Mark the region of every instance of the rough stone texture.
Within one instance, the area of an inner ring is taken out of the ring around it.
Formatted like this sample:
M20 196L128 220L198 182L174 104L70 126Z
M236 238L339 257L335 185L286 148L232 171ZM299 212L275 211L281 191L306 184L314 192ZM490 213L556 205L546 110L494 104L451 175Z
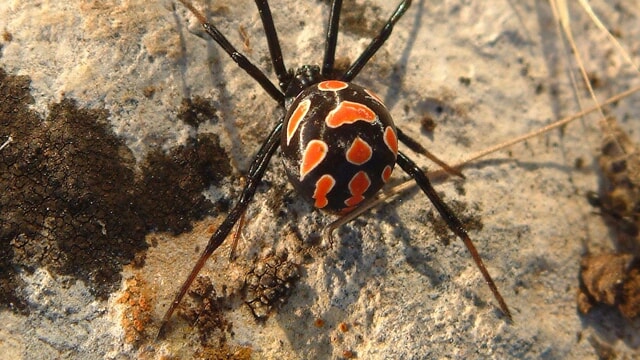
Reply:
M272 100L210 40L204 40L195 20L179 3L131 0L124 2L33 2L5 1L0 3L0 65L4 72L0 88L16 85L1 103L16 105L1 112L0 145L11 135L12 141L0 150L3 187L17 187L4 169L33 158L23 192L2 193L1 272L0 353L16 358L187 358L198 357L261 358L559 358L638 357L640 321L624 319L612 309L598 308L583 316L577 310L578 275L583 254L613 250L614 242L602 216L589 205L584 195L602 184L597 162L603 135L595 116L493 155L465 169L466 181L439 185L438 190L471 224L471 235L514 315L514 324L506 322L461 242L443 233L425 196L413 191L339 229L333 249L320 247L319 233L333 219L313 210L294 195L277 155L249 211L233 263L228 260L230 245L226 244L209 260L202 279L175 317L166 341L152 341L163 313L210 234L241 190L241 176L278 115ZM474 152L578 111L576 95L590 105L582 88L575 94L568 76L574 62L568 59L547 3L541 2L415 2L385 45L356 80L383 97L399 127L452 164ZM271 1L288 67L321 62L327 2ZM576 39L599 97L607 97L640 83L640 77L625 63L579 7L570 6ZM257 322L243 299L246 275L268 259L286 254L289 262L297 264L300 277L266 321ZM234 2L214 1L205 6L207 15L262 69L271 70L259 16L252 1L240 0ZM394 8L388 1L346 1L338 48L338 69L355 59ZM639 64L640 14L634 0L593 6ZM607 109L633 142L640 143L640 95L636 94ZM104 164L74 155L78 150L91 151L117 172L99 173ZM427 118L437 124L432 133L421 129ZM88 139L77 132L94 135L95 147L82 146ZM104 187L117 179L130 190ZM88 250L67 252L65 245L77 250L81 238ZM14 226L27 217L31 227ZM206 314L206 322L197 323L198 314ZM119 201L125 194L134 206ZM62 143L50 138L62 133ZM434 167L418 156L419 164Z

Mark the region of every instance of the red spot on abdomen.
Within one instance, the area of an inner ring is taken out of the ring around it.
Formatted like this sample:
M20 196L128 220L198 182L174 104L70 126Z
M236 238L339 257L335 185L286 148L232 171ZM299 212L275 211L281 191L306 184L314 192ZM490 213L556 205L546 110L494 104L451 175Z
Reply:
M359 171L351 180L348 185L350 191L352 196L345 201L345 205L349 207L355 206L364 200L364 196L363 195L371 185L371 181L365 171Z
M335 185L336 181L331 175L326 174L320 177L316 183L315 190L312 197L316 200L314 206L317 208L323 208L328 205L327 195L332 189Z
M395 157L396 156L398 151L398 142L396 134L392 127L388 126L385 130L384 135L384 142L393 153Z
M332 128L336 128L343 125L355 123L357 121L365 121L371 123L376 120L376 116L375 112L365 105L359 103L347 101L343 101L338 104L338 106L329 113L326 118L326 125Z
M345 156L346 156L347 161L356 165L361 165L365 163L371 159L373 151L371 146L366 142L357 136L347 151Z
M336 91L344 89L348 87L348 83L342 81L334 80L329 80L327 81L319 82L317 86L319 90L324 91Z
M391 176L392 172L392 167L388 165L383 169L381 176L384 183L387 183Z
M302 181L307 174L315 168L323 161L326 156L328 149L328 147L326 143L320 140L311 140L307 145L302 155L302 160L300 170L300 181Z
M298 104L296 108L289 119L287 126L287 145L289 145L291 139L295 133L298 128L300 123L307 113L310 107L311 102L308 98Z

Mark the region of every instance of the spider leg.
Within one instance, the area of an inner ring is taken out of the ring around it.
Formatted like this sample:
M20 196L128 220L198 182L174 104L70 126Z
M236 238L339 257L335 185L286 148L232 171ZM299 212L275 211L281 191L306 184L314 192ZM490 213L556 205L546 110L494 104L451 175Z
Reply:
M399 140L413 151L419 154L423 155L442 168L443 170L452 175L458 176L464 179L465 177L461 172L461 171L450 166L445 162L437 157L432 153L425 148L418 142L404 133L400 128L396 128L397 134Z
M411 0L403 0L398 6L381 30L379 34L375 37L364 51L354 62L342 77L343 81L349 82L354 79L370 59L385 42L389 37L395 24L403 15L410 6L411 4Z
M191 11L202 25L205 31L214 41L220 45L227 54L231 57L233 61L249 75L256 80L265 91L283 107L285 96L268 78L264 73L248 60L248 58L237 50L219 30L213 24L209 23L204 15L200 12L187 0L180 0L181 3ZM270 42L270 51L271 49L271 39Z
M291 76L288 72L284 63L280 45L270 9L267 0L255 0L256 4L258 8L267 40L272 63L279 82L280 89L284 92L288 86L291 80Z
M236 251L239 240L242 235L242 230L244 226L246 212L246 208L244 213L243 211L237 224L236 229L233 236L233 240L231 244L231 248L229 254L229 261L231 262L235 260L236 256Z
M273 129L253 160L247 176L247 182L238 201L222 223L210 238L205 248L187 278L182 285L179 291L170 305L162 320L156 339L162 339L168 327L169 321L173 313L180 303L192 283L212 253L221 245L233 228L236 223L243 214L251 201L268 165L271 158L279 146L281 133L283 126L284 119L282 117Z
M493 294L504 314L511 320L512 317L508 307L487 270L478 252L460 221L454 213L443 201L437 194L435 190L432 186L428 178L420 168L414 162L401 152L399 152L397 159L398 164L407 174L411 176L427 196L445 221L450 229L463 241Z
M335 54L338 34L340 13L341 12L342 0L333 0L330 13L326 34L325 51L322 70L321 73L323 77L328 78L332 77L333 68L335 60Z

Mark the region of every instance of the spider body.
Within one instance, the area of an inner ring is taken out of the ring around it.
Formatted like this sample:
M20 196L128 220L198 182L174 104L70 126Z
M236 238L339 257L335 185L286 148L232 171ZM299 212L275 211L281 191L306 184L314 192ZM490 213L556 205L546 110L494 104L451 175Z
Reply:
M509 310L460 220L438 195L422 169L398 148L398 141L416 152L427 156L447 170L446 165L395 126L387 109L375 94L351 82L391 35L392 30L411 4L411 0L402 0L378 34L342 75L334 74L335 53L342 0L332 0L326 35L326 45L322 67L306 65L294 71L286 70L276 30L267 0L255 0L263 25L274 71L278 79L277 85L263 72L231 44L228 39L187 0L180 0L198 19L206 33L250 76L276 101L283 114L276 122L256 155L246 175L247 181L239 198L224 220L211 236L205 248L167 310L160 326L158 337L163 336L171 317L209 257L219 248L249 206L273 155L281 148L288 177L298 191L318 208L343 215L348 213L377 192L389 178L395 164L414 179L453 232L463 241L504 313L510 318Z
M396 161L398 146L395 126L388 111L379 98L371 91L354 84L335 80L328 80L309 86L294 99L288 110L281 139L281 146L285 167L290 181L302 196L312 201L315 207L331 212L345 214L352 210L365 199L375 195L389 179Z

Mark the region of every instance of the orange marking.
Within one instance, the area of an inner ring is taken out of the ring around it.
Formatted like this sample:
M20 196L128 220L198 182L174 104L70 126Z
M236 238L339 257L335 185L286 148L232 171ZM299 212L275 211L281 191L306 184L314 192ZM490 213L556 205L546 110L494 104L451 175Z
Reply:
M387 165L383 170L382 174L381 176L384 183L387 183L390 178L391 175L393 170L391 166Z
M364 196L360 195L353 195L353 196L344 201L345 205L350 206L348 207L353 207L359 204L364 200Z
M345 199L345 204L350 207L354 207L364 200L364 197L361 195L356 195L352 196L346 200Z
M384 137L384 141L388 148L393 152L394 156L397 156L398 148L398 142L397 137L394 130L390 126L385 129Z
M346 159L351 163L357 165L361 165L365 163L371 159L372 155L372 147L366 142L359 137L355 139L346 153Z
M326 119L327 127L336 128L343 125L355 123L357 121L362 120L371 123L375 121L377 117L375 113L368 107L359 103L348 101L343 101L327 115Z
M342 215L345 215L352 211L357 207L355 206L352 206L344 208L343 209L338 212Z
M321 209L328 205L327 195L332 189L335 185L336 181L331 175L325 174L317 181L314 193L312 197L316 200L314 206Z
M310 107L311 102L308 98L298 104L296 108L289 119L287 126L287 145L289 145L291 139L297 130L301 121L306 115Z
M312 140L307 144L306 148L303 153L301 166L300 169L300 181L302 181L307 174L315 168L323 161L326 156L328 150L328 146L325 142L318 140Z
M350 198L344 201L345 204L350 207L354 206L365 200L363 195L371 185L371 182L367 174L363 171L359 171L351 180L348 185L350 191L352 195Z
M327 81L319 82L317 86L319 90L324 91L336 91L344 89L348 87L348 83L342 81L334 80L329 80Z
M369 89L365 89L365 92L374 99L378 102L384 106L384 104L380 97L377 94L370 90Z

